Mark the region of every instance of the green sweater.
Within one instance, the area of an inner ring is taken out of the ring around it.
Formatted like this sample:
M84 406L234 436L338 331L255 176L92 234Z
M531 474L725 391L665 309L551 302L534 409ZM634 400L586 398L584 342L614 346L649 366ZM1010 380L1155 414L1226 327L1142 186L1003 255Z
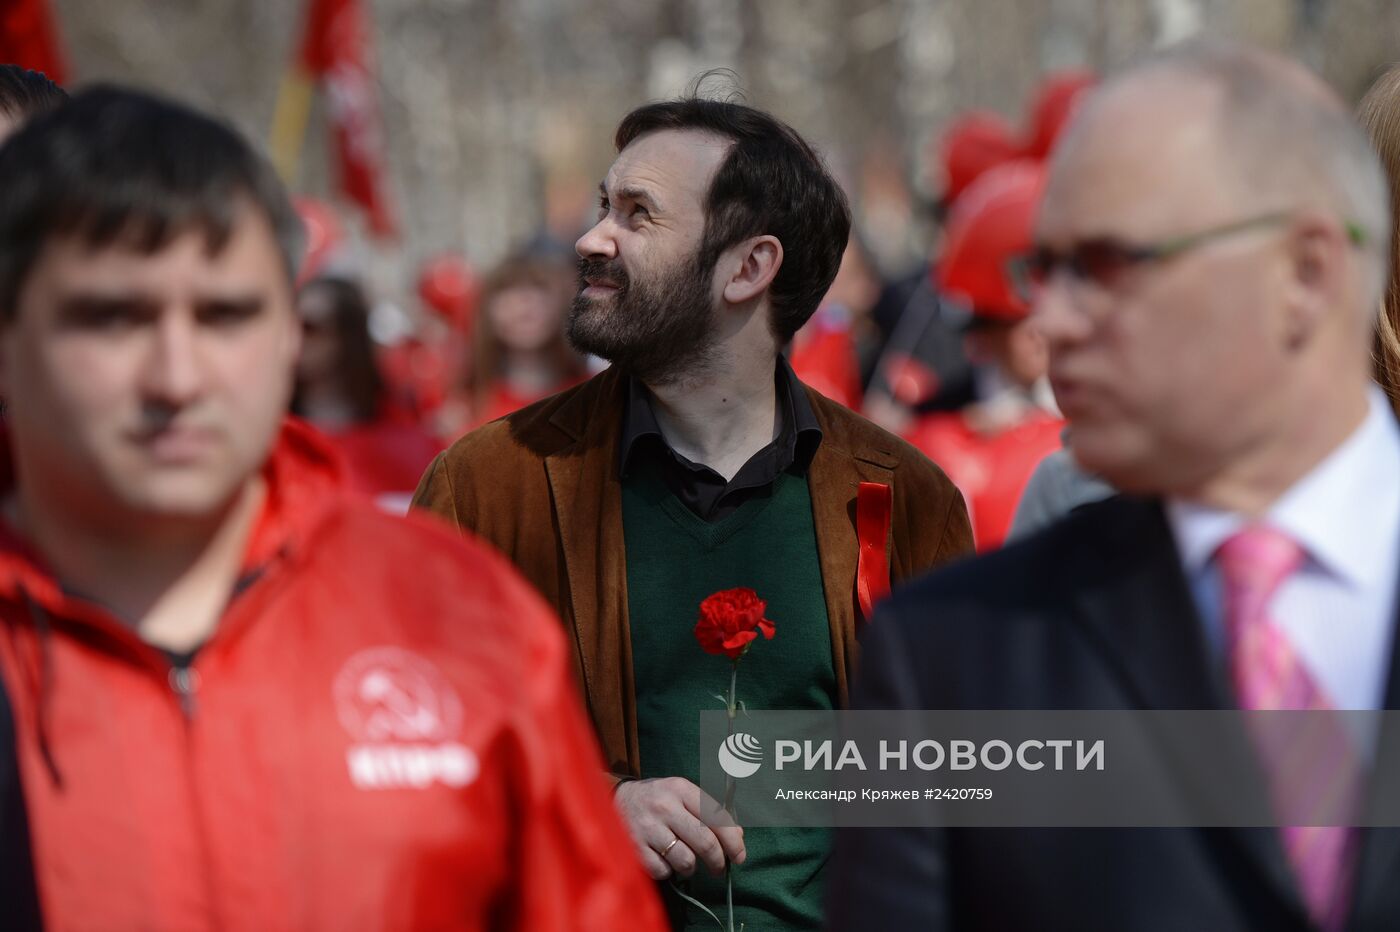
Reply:
M727 658L703 653L693 634L700 602L713 592L741 586L753 588L768 604L766 616L776 624L777 634L771 642L760 638L738 665L737 696L752 710L829 710L835 707L836 688L831 641L808 486L804 477L781 473L769 492L746 501L732 514L712 523L701 520L668 490L650 464L639 464L623 482L622 499L640 758L643 777L681 776L699 782L699 711L724 708L716 696L728 690L731 664ZM745 922L748 932L821 929L822 879L831 839L827 829L746 829L747 861L734 870L736 923ZM725 885L702 867L682 888L725 920ZM692 906L685 906L684 930L715 930L714 921Z

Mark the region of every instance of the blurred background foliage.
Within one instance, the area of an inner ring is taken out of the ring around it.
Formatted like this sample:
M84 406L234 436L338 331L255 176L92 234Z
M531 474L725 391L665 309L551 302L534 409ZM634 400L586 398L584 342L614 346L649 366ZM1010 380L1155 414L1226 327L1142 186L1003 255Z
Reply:
M358 234L359 216L347 209L361 265L380 295L406 294L421 261L444 250L464 253L478 269L542 236L567 245L592 215L596 185L611 159L611 131L622 114L644 100L677 95L706 68L732 68L745 100L779 114L820 146L852 195L860 229L881 268L892 274L926 259L933 237L923 206L942 184L928 151L949 119L966 108L990 108L1020 124L1026 98L1044 73L1070 66L1106 70L1156 45L1202 32L1244 39L1297 54L1353 101L1388 63L1400 57L1400 5L1390 0L365 0L372 13L387 156L387 179L404 230L398 243L374 244ZM73 85L108 79L154 88L220 112L261 143L267 141L280 83L302 28L303 6L292 0L51 0ZM323 98L313 110L293 190L335 200Z

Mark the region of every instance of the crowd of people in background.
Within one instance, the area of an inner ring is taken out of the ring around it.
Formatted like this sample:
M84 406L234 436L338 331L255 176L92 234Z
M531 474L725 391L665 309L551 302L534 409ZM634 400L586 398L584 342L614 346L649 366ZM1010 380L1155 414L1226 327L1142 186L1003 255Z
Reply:
M1399 709L1400 402L1400 68L1375 83L1357 116L1302 65L1250 47L1199 41L1161 50L1111 76L1065 71L1043 80L1018 126L989 111L959 113L929 152L938 239L917 269L878 268L839 182L815 146L773 114L699 94L630 108L614 131L615 155L569 257L541 236L486 267L447 251L422 264L406 328L349 260L334 207L289 196L257 149L218 118L147 92L104 86L67 94L34 72L0 68L0 391L7 402L0 455L0 928L237 929L703 930L725 914L753 932L868 929L1381 930L1400 925L1400 830L1318 825L1224 831L746 827L700 787L699 715L743 671L749 708L826 713L844 709ZM1284 766L1254 747L1266 781Z

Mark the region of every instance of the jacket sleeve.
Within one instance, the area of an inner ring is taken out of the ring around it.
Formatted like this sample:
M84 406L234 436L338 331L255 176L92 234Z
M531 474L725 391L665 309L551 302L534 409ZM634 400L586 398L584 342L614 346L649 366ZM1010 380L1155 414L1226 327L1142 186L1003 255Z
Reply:
M973 553L974 543L970 519L961 493L939 469L919 454L917 461L903 466L895 479L894 513L904 519L894 526L896 563L891 566L891 583L919 577L936 566Z
M511 741L516 759L513 783L525 797L518 800L519 823L514 828L515 845L507 929L527 932L552 932L621 929L638 932L660 932L668 927L653 885L642 870L631 839L616 813L602 760L572 684L565 645L557 623L548 617L548 609L531 594L528 607L540 616L532 628L539 633L524 674L529 681Z
M974 537L967 508L961 492L954 488L949 496L948 505L944 516L942 529L938 536L938 544L930 566L936 566L960 557L973 555L974 549Z
M827 883L827 932L862 932L869 929L918 929L927 932L943 932L952 928L947 830L911 826L895 828L846 828L838 831ZM862 644L862 665L854 686L852 708L858 710L917 709L926 707L891 602L879 608Z

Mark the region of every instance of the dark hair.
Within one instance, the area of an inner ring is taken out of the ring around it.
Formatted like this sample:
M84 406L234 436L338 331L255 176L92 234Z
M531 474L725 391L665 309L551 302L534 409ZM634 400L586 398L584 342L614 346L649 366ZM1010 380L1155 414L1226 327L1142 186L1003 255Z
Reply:
M68 94L41 72L26 69L14 64L0 64L0 112L11 117L22 119L57 108L68 100Z
M732 140L732 147L715 174L705 201L706 221L699 257L702 269L711 269L722 251L753 235L773 235L783 246L783 262L768 292L773 311L770 326L780 343L786 343L813 314L837 273L850 231L851 217L846 197L814 149L790 127L765 112L741 104L692 96L678 100L644 105L627 114L617 128L614 143L619 152L643 134L663 130L701 130Z
M375 351L368 327L370 308L367 296L358 283L341 277L325 276L313 279L302 286L301 293L317 290L326 292L331 308L331 315L327 323L339 350L335 372L339 393L350 404L356 424L371 421L379 415L384 392L384 383L376 362ZM300 416L306 416L302 385L298 384L291 403L292 412Z
M31 119L0 148L0 318L13 316L23 282L44 244L54 236L77 235L95 249L121 241L148 254L161 250L180 233L196 228L204 232L210 254L220 252L231 234L240 200L263 212L278 241L289 283L294 276L302 235L302 226L271 166L233 128L183 105L144 93L110 86L99 86L76 94L68 104Z

